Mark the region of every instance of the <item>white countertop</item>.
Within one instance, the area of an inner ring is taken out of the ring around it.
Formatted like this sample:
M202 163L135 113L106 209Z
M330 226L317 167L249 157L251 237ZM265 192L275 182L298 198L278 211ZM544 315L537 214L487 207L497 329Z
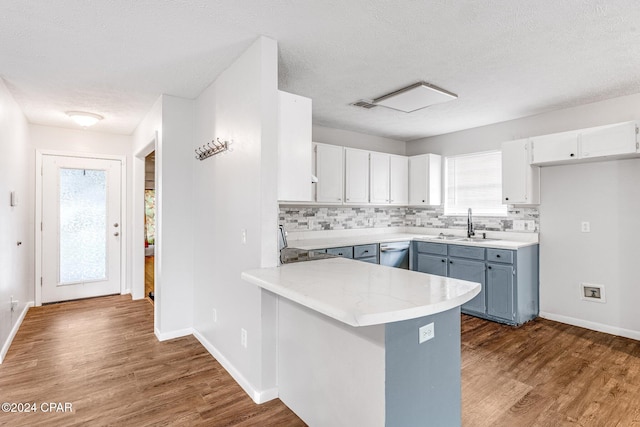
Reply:
M480 284L466 281L340 258L320 260L287 264L277 267L250 270L242 273L243 279L290 300L337 320L352 326L365 326L382 324L416 318L449 310L467 302L480 292Z
M453 240L436 240L437 234L430 234L408 233L384 233L348 236L330 237L303 239L289 241L289 246L305 250L331 248L345 246L349 246L378 243L386 243L416 240L447 244L451 244L482 247L514 250L519 248L538 244L538 241L525 241L497 238L497 240L477 241L470 242Z

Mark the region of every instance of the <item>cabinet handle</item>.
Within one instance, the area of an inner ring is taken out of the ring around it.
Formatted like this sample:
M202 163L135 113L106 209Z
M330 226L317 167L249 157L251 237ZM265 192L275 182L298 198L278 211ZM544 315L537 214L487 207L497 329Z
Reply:
M366 250L365 249L364 253L368 253L370 251Z
M443 263L447 261L444 259L442 259L441 262L443 262Z
M506 198L504 199L508 201L510 199L508 197L504 197Z
M490 266L486 267L489 269L492 269L492 267Z
M343 253L338 253L339 256L343 256Z
M422 203L425 203L425 200L422 200Z
M450 264L453 264L453 261L449 261Z
M501 257L498 253L496 256L496 258L500 258Z
M571 152L570 157L574 157L574 153L572 153Z

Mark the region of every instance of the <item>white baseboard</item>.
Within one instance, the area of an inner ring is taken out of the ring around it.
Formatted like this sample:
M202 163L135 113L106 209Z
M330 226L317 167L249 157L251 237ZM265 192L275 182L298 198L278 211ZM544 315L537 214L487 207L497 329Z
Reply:
M193 334L193 329L189 328L162 333L155 327L154 332L156 336L159 341L164 341L191 335Z
M540 312L539 316L543 318L588 329L609 334L628 338L640 341L640 331L636 331L612 326L595 322L585 320L557 314L545 312Z
M28 309L34 306L34 302L32 301L26 303L23 309L13 327L11 331L0 352L0 364L2 363L9 349L11 344L21 325L28 311Z
M223 356L221 352L216 349L201 333L194 329L193 334L194 336L234 379L241 387L252 399L255 403L260 404L277 398L279 395L277 387L264 390L258 390L236 369L230 361Z

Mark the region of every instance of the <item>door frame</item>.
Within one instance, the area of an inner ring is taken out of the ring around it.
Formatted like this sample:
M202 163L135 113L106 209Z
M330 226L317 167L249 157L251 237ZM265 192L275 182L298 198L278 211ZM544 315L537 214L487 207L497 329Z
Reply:
M117 160L121 162L121 222L120 259L121 270L120 275L120 293L123 294L127 293L127 262L127 240L128 242L127 229L128 224L127 217L127 202L126 156L61 151L53 150L44 150L36 149L36 156L35 179L35 221L34 225L35 233L35 267L34 284L35 306L42 306L42 230L41 226L42 222L42 197L43 191L42 184L43 156L50 156L71 157L92 159Z

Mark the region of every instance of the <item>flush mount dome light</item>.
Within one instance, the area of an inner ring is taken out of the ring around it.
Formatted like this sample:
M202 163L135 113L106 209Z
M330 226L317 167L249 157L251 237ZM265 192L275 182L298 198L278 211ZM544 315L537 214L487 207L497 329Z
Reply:
M103 119L104 117L100 115L92 113L79 111L68 111L65 113L79 125L86 128L95 125L99 121Z
M457 95L453 93L426 82L422 81L372 100L373 104L401 111L408 113L425 108L432 105L457 99Z

